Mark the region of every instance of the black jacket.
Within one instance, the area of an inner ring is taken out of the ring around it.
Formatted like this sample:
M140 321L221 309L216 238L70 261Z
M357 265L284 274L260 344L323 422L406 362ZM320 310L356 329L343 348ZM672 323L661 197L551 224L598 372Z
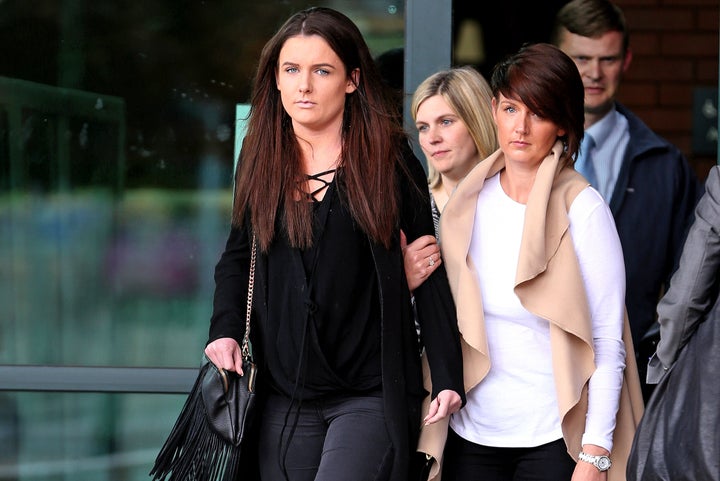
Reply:
M415 451L421 423L421 403L426 393L423 386L418 344L397 229L390 249L370 242L378 278L381 319L382 367L382 385L387 426L395 454L391 480L406 481L409 459ZM432 372L434 395L445 389L455 390L464 398L462 360L455 309L444 268L442 264L414 293L425 346ZM240 228L232 228L224 251L215 271L216 288L210 329L209 342L222 337L232 337L240 342L244 333L250 247L250 229L247 225ZM405 159L409 175L400 174L398 188L401 195L401 211L400 226L410 242L422 234L435 235L424 171L419 161L409 152ZM258 254L252 321L254 326L262 325L268 314L267 268L265 255ZM256 359L262 367L262 347L255 328L251 335L255 348ZM257 378L262 382L262 370Z
M618 103L617 111L627 118L630 138L615 188L609 203L622 245L626 270L626 305L636 353L640 351L639 344L650 328L655 324L657 303L678 263L687 230L693 219L694 208L703 191L702 187L686 159L676 147L656 134L631 112ZM647 357L638 364L644 366L647 362Z

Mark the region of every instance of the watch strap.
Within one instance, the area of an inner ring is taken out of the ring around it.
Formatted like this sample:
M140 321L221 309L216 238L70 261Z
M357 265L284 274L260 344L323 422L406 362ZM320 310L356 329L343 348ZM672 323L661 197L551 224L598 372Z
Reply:
M578 459L581 461L589 463L595 466L600 472L607 471L611 467L612 463L609 457L605 455L591 455L584 452L580 452Z

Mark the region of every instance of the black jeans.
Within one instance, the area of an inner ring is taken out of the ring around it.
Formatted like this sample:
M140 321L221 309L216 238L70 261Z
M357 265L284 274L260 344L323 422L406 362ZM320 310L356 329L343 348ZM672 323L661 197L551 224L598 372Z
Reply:
M503 448L482 446L463 439L450 428L444 454L442 481L570 481L576 464L567 452L563 439L539 446L527 448Z
M383 481L388 480L393 458L393 448L386 429L382 396L345 396L319 401L303 401L298 414L298 405L283 396L274 395L269 397L262 416L259 445L261 480L266 481L366 481L370 480Z

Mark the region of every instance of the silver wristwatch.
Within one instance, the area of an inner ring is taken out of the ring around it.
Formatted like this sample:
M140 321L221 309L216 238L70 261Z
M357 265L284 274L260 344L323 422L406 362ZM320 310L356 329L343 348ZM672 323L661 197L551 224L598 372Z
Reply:
M609 457L604 455L592 455L582 452L580 452L578 460L586 462L593 465L601 472L607 471L611 467L612 463Z

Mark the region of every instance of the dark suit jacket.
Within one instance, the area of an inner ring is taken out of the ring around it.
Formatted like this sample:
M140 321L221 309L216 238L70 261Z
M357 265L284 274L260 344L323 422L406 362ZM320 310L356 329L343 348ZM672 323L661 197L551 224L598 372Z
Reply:
M636 353L640 352L640 341L655 322L657 302L677 265L687 229L692 221L693 210L702 192L702 187L686 159L676 147L656 134L636 116L618 103L617 111L627 118L630 137L625 156L612 197L609 201L623 249L626 271L626 304ZM639 361L645 363L647 358Z

